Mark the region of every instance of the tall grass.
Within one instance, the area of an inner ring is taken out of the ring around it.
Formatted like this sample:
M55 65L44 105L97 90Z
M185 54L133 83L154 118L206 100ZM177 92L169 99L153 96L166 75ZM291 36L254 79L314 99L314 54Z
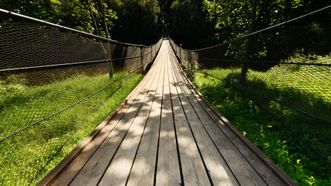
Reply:
M110 81L108 75L100 75L92 77L81 75L64 80L40 86L36 86L30 87L25 85L21 77L12 77L0 82L0 138L6 136L32 123L40 120L64 108L69 108L60 113L5 141L0 144L0 185L24 185L35 184L39 181L53 168L84 138L108 115L115 110L141 79L141 75L131 75L124 73L117 73Z
M194 83L199 90L214 107L228 118L241 132L264 152L271 159L301 185L331 185L331 125L324 121L331 121L331 72L329 67L296 66L290 65L282 65L274 67L266 72L249 71L247 84L242 86L239 82L240 78L240 69L222 69L202 70L195 73ZM299 111L306 111L322 119L323 120L314 119L303 114Z

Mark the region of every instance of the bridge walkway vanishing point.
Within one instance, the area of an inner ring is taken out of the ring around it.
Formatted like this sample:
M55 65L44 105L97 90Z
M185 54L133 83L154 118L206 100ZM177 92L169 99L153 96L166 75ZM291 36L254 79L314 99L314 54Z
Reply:
M164 40L153 65L144 78L128 97L126 102L105 122L99 126L91 137L83 142L65 159L38 184L43 185L137 185L141 186L156 185L286 185L294 184L289 177L281 171L244 137L222 116L217 114L203 99L183 74L179 66L178 61L170 45L168 40Z

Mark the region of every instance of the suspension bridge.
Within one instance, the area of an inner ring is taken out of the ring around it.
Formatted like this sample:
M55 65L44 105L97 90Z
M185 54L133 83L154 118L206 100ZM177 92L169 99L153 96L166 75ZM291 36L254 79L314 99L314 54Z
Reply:
M128 97L125 103L104 125L100 126L93 137L80 146L45 178L39 185L289 185L293 184L290 178L280 170L269 160L222 116L213 110L203 99L183 73L169 41L165 38L151 68L144 78Z
M82 73L92 74L97 71L112 76L115 71L124 71L130 74L140 72L144 74L142 81L137 85L117 110L110 115L95 129L91 135L82 142L45 177L37 185L295 185L291 178L279 168L270 160L222 115L215 110L196 89L184 72L182 67L190 70L198 61L209 60L203 64L213 65L209 51L214 51L215 47L192 51L184 50L167 37L162 38L158 43L148 46L124 43L10 12L0 9L0 14L7 18L0 22L1 46L0 59L0 75L27 73L27 79L31 85L46 84L52 78L64 79L74 73ZM7 135L1 134L0 143L5 142L37 126L49 121L53 118L94 96L109 85L77 101L52 113L42 113L39 118L26 119L26 125ZM226 43L216 47L219 56L224 56L223 46L228 47ZM301 65L310 65L330 67L330 64L305 64ZM48 75L42 82L39 78L39 74ZM225 59L225 62L233 62L232 59ZM185 66L185 62L189 62L189 66ZM14 36L20 39L13 40ZM1 119L6 120L6 115ZM59 149L63 149L64 143Z

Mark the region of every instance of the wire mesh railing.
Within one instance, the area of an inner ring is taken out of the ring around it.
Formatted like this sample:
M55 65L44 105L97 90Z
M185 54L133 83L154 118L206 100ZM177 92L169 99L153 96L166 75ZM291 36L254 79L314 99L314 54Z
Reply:
M299 19L295 18L293 22L285 22L269 28L256 31L218 45L201 49L191 50L184 49L170 39L171 45L183 69L188 77L212 104L227 117L253 142L260 148L294 179L299 183L308 184L307 177L311 178L309 183L324 185L329 184L331 169L331 146L329 142L331 129L331 44L330 37L331 5L314 15L303 16Z
M110 68L104 68L112 61L115 71L125 71L130 72L139 69L145 70L147 65L151 62L160 46L161 41L154 45L150 46L139 45L124 43L65 27L47 22L0 9L0 28L1 40L0 45L1 49L0 60L0 73L5 73L35 69L46 69L55 67L62 68L73 66L88 65L100 65L100 69L107 72Z
M35 184L63 159L77 143L93 130L110 112L115 109L141 79L140 73L146 71L153 61L161 45L162 40L151 46L124 43L76 30L0 9L0 158L0 185L24 185Z

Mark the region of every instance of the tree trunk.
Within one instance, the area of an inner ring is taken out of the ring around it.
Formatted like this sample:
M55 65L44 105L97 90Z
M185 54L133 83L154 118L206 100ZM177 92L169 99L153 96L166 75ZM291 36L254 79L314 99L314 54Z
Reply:
M244 84L245 84L247 79L248 65L249 60L251 60L254 49L253 50L255 43L256 45L256 37L254 36L250 36L247 40L246 50L244 58L242 65L241 76L241 83ZM259 0L251 0L250 3L252 7L251 22L249 33L254 32L256 29L257 24L256 26L257 2Z

